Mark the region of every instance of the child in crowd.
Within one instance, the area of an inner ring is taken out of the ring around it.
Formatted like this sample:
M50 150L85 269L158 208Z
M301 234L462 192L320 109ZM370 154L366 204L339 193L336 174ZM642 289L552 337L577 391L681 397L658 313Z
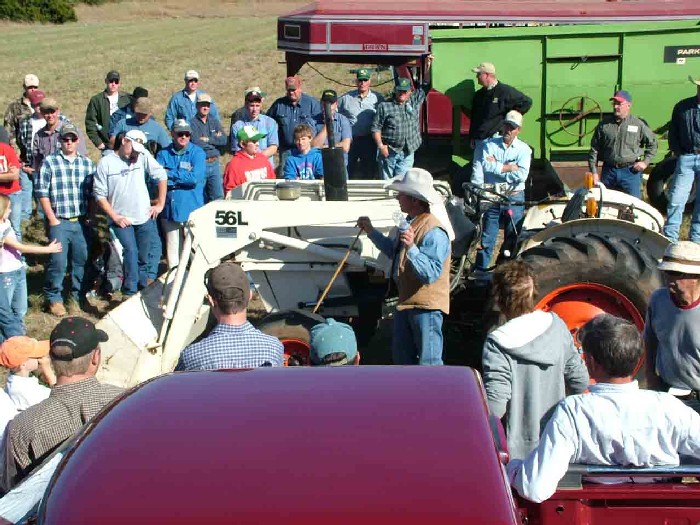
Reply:
M5 195L0 195L0 317L0 342L11 337L25 334L24 319L27 309L27 295L26 274L24 264L22 260L22 253L44 254L57 253L62 250L61 244L55 240L46 246L31 245L18 241L9 219L11 211L10 199Z
M224 191L225 195L232 189L246 182L268 179L275 179L275 174L268 157L258 151L258 142L267 135L253 126L247 125L239 130L236 136L242 149L236 152L225 168L224 177Z
M322 156L319 148L311 148L311 141L313 136L313 132L310 126L306 124L300 124L294 128L294 140L296 147L291 152L285 163L283 173L285 179L292 179L311 180L323 178L323 171Z
M31 406L40 402L47 398L51 389L39 383L38 377L33 376L32 372L38 370L47 384L53 386L56 382L56 377L51 365L49 355L49 341L41 341L25 336L15 336L4 342L0 347L0 364L10 370L4 390L14 404L17 410L25 410Z

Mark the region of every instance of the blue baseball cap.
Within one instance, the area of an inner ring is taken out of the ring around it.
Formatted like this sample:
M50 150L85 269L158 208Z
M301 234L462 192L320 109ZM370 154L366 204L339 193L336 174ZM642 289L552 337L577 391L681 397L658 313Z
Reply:
M312 366L337 366L353 364L357 354L357 341L353 329L347 324L338 322L331 318L327 318L324 322L312 327L310 335L310 358Z
M631 104L632 99L631 95L628 91L624 90L619 90L615 92L615 94L609 99L612 101L614 100L620 102L630 102Z

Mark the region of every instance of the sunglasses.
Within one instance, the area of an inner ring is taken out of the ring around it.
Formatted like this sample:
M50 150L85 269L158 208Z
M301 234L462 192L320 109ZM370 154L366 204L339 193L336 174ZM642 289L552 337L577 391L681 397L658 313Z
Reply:
M40 111L42 114L49 115L56 113L56 110L54 109L40 109Z
M193 82L198 83L199 80L195 78L191 79L188 79L187 82Z
M175 135L177 135L177 137L190 137L191 135L191 133L189 132L179 132Z
M360 83L369 82L369 79L357 79L357 82Z
M79 141L77 137L70 137L66 136L68 137L61 137L61 142L67 143L71 143Z
M117 79L113 80L109 80L108 82L111 84L119 84L120 82L120 80L116 80Z
M26 86L25 90L37 90L38 88L38 86Z

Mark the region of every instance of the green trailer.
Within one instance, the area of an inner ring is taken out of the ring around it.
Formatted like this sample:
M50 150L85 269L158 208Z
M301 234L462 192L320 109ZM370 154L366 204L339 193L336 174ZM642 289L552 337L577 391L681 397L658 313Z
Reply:
M700 20L675 21L623 23L446 29L431 29L432 51L436 58L433 68L433 88L449 96L453 104L453 160L460 165L466 164L472 155L468 136L460 128L462 113L469 117L474 93L479 87L470 68L483 61L494 62L500 80L515 87L533 99L532 107L525 117L521 138L532 147L535 159L557 166L557 173L567 166L578 166L578 172L584 166L593 131L603 116L612 112L610 98L617 89L629 90L633 98L633 113L645 119L659 137L659 150L656 161L660 161L667 153L667 131L673 106L678 100L694 95L694 87L688 83L688 75L700 76Z

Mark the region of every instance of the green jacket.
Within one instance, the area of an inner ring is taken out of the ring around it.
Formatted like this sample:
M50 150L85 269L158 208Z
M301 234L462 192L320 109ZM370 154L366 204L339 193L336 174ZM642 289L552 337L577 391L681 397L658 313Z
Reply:
M97 148L102 144L109 145L109 135L110 107L105 90L92 97L89 102L86 111L85 122L86 132L89 138ZM132 101L130 95L123 93L119 93L117 104L119 108L126 106Z

